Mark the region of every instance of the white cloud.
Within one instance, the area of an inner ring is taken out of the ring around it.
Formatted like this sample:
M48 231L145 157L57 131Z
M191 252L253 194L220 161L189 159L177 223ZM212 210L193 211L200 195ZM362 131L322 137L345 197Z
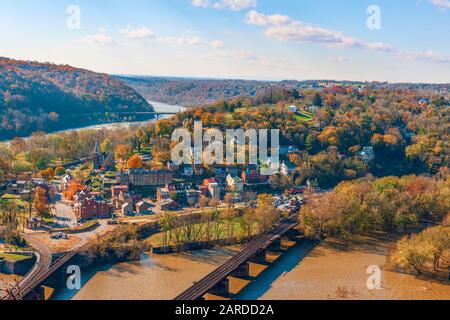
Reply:
M257 5L257 1L255 0L220 0L213 5L214 8L218 9L222 9L224 8L229 9L233 11L239 11L245 9L251 8L255 8Z
M164 44L179 45L187 45L191 46L196 45L200 45L205 43L205 40L198 36L183 36L181 37L166 37L158 38L157 41Z
M212 47L216 49L221 49L225 47L225 45L223 41L219 40L214 40L211 44Z
M254 10L252 10L247 14L246 19L247 24L263 26L270 25L278 25L291 22L291 19L287 16L278 14L270 15L265 15Z
M201 7L205 8L209 6L209 0L192 0L191 2L193 6L197 7Z
M191 0L191 4L196 7L205 8L212 7L216 9L228 9L234 11L240 11L244 9L253 8L257 7L257 0L219 0L212 2L209 0Z
M317 44L330 48L353 48L381 52L391 53L400 58L412 60L422 60L439 63L450 63L450 57L442 55L431 50L420 52L404 52L400 51L389 44L380 42L366 42L345 35L338 31L333 30L291 19L287 16L277 14L273 15L266 15L253 10L246 15L246 23L252 25L265 27L264 34L268 37L281 41ZM450 3L450 0L433 0L437 2L443 2Z
M450 63L450 57L446 56L443 56L443 55L432 50L417 52L406 51L398 52L397 55L400 58L408 60L420 60L438 63Z
M343 56L330 56L326 58L330 61L341 63L344 63L349 62L349 59Z
M152 38L154 37L154 33L152 31L145 27L135 28L130 25L129 25L125 28L123 28L119 30L121 34L125 35L127 38L134 39L147 39Z
M107 32L107 29L104 27L100 27L98 31L99 33L103 33Z
M258 60L257 56L252 53L253 52L246 51L240 50L242 51L226 51L222 50L220 51L215 51L210 55L213 57L219 58L223 58L237 60Z
M429 0L429 2L433 4L433 5L445 10L448 9L450 9L450 0Z
M103 33L99 33L101 34L89 35L87 36L82 39L82 42L95 45L109 45L114 43L114 41L112 37Z
M367 43L344 35L338 31L327 29L300 21L293 20L287 16L278 14L272 15L266 15L253 10L246 15L246 23L252 25L265 26L265 35L276 40L318 44L333 47L352 47L380 51L391 51L393 47L388 44L382 43Z

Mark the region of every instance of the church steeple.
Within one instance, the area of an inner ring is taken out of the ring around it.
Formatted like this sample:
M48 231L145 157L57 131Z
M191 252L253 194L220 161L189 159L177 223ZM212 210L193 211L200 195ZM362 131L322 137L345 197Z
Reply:
M95 142L94 151L94 155L97 154L101 153L100 152L100 149L97 141Z

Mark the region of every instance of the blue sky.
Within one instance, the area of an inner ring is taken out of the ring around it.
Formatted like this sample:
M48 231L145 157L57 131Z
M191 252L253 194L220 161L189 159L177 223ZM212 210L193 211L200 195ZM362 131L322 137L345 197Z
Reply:
M106 73L195 77L261 79L333 79L426 82L450 82L450 0L215 0L39 0L0 0L0 56L68 64ZM380 10L380 29L371 30L367 26L367 8L375 4ZM79 18L76 10L68 10L72 6L79 9Z

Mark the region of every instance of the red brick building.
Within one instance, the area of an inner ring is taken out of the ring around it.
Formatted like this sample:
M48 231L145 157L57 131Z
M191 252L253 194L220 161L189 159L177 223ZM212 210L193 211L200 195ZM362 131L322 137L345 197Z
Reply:
M113 210L112 205L106 202L103 196L85 191L81 191L81 192L77 194L75 198L75 202L73 208L74 213L78 221L81 221L93 219L106 219L111 217Z

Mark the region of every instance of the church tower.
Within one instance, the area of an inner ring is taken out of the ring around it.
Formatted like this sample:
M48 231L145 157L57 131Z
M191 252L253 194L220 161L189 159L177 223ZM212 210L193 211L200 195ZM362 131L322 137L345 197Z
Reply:
M102 167L104 160L103 154L100 151L100 149L97 141L95 144L93 156L93 168L94 170L98 170Z

